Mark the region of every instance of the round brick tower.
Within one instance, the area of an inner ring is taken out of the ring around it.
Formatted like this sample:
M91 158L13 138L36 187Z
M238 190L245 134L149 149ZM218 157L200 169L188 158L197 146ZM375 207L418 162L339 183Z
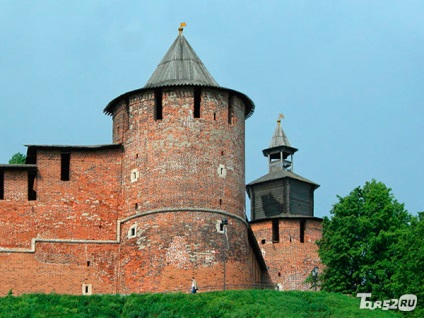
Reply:
M180 33L144 87L124 94L111 101L104 110L113 117L113 142L123 144L122 187L122 201L120 205L120 225L121 237L118 293L171 291L176 290L188 291L194 276L201 290L209 290L247 286L260 282L260 269L249 239L249 229L245 215L245 119L253 113L254 103L245 95L236 91L220 87L206 69L183 35L180 28Z

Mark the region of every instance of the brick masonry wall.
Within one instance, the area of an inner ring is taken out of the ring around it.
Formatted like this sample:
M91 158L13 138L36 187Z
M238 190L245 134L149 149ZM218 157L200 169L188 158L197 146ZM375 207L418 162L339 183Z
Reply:
M115 270L110 270L113 262L118 263L117 244L95 244L96 241L117 241L117 220L121 197L120 185L121 167L121 150L117 149L89 151L75 151L71 153L70 172L70 181L60 181L60 150L38 150L37 159L38 172L35 189L37 193L37 200L28 201L27 192L28 187L27 172L19 170L5 170L5 199L0 201L0 294L5 294L11 289L17 294L27 292L53 292L81 294L81 284L86 280L91 281L97 286L92 292L109 293L116 291ZM90 240L93 244L76 243L78 240ZM75 244L62 243L65 241L75 241ZM34 239L39 240L32 245Z
M31 244L31 240L34 236L33 228L35 227L34 212L34 201L28 201L28 172L20 170L6 170L4 173L4 185L5 191L4 196L4 200L0 200L0 248L29 248Z
M272 242L272 220L261 221L250 224L257 239L267 266L272 283L276 284L280 284L282 290L310 290L311 285L304 283L311 271L316 266L322 271L322 266L318 254L318 248L316 241L320 239L322 235L322 227L320 219L306 219L305 228L304 243L300 243L300 219L279 219L279 242Z
M113 128L112 135L113 143L123 143L124 141L125 136L128 129L128 120L129 122L128 113L128 101L123 99L115 109L115 111L113 115Z
M247 239L244 209L245 199L244 131L245 109L241 100L224 90L203 88L201 94L200 118L194 118L194 87L189 87L165 88L162 93L162 120L155 120L155 98L153 90L133 95L118 103L114 113L114 141L122 140L125 148L123 163L123 193L124 197L122 218L133 218L123 226L121 254L121 293L145 291L188 290L191 283L191 277L195 276L200 286L210 289L220 289L223 284L223 259L221 254L222 234L216 233L216 223L225 216L232 221L231 214L241 218L232 229L231 249L226 264L229 285L251 285L258 281L258 264L252 260L252 252ZM137 223L137 238L127 239L128 228ZM233 121L228 123L229 101L232 105ZM167 212L144 215L158 210ZM181 209L170 213L168 209ZM215 212L220 210L228 215ZM119 127L129 127L123 130Z
M163 92L163 120L154 121L154 100L152 91L128 97L119 104L114 115L113 141L123 143L123 149L89 150L70 148L70 181L61 181L61 150L56 147L39 148L37 154L36 201L27 201L27 171L5 171L5 199L0 201L0 282L0 293L5 294L12 289L15 294L30 292L81 294L82 284L91 284L93 293L125 293L155 291L189 290L192 276L196 277L202 290L223 289L225 264L226 288L237 288L249 286L260 281L260 270L247 237L247 226L244 213L244 104L236 97L230 97L227 91L203 88L200 118L193 118L193 88L168 89ZM218 232L220 220L225 216L229 222L227 236ZM228 104L230 100L234 111L232 123L228 124ZM136 228L135 238L129 238L128 234L134 224ZM171 212L162 212L168 209L178 209Z
M155 104L153 90L129 97L129 127L123 139L125 151L123 163L123 189L125 198L123 218L136 213L167 207L198 207L223 210L244 217L244 168L244 106L238 98L232 97L235 121L232 125L228 124L228 92L209 89L202 90L200 118L193 118L194 99L193 88L164 89L163 96L163 120L154 120ZM131 182L131 173L136 170L139 175L138 181ZM217 170L222 168L226 176L220 177ZM113 123L122 125L119 120Z
M257 264L252 262L252 252L247 240L247 224L239 219L227 216L229 223L227 230L227 235L218 231L222 215L214 213L187 211L180 212L157 213L133 218L124 224L122 234L120 274L121 274L121 286L120 293L126 294L132 292L189 291L192 277L196 278L200 289L205 291L222 289L224 280L224 256L226 269L226 284L229 289L238 286L251 286L257 278ZM127 230L136 225L136 235L129 239Z
M121 198L120 182L121 178L121 150L75 151L71 153L70 172L70 181L60 181L60 151L38 151L37 158L38 173L37 180L37 200L34 209L38 216L37 233L38 237L46 238L67 239L116 240L116 225Z
M25 293L43 293L82 294L82 284L92 284L92 293L103 294L112 294L116 292L117 284L117 265L118 245L90 244L37 243L36 253L0 253L0 295L5 296L11 289L14 295Z

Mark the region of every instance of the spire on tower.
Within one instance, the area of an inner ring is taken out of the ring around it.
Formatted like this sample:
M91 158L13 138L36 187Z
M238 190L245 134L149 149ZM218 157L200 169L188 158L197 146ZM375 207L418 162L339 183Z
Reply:
M279 126L281 124L281 120L285 118L283 114L281 113L280 113L278 118L277 123Z
M182 33L186 23L182 22L179 29L179 34L167 52L150 78L144 87L145 88L154 88L168 86L189 85L219 87L218 83L213 78L186 39Z
M284 117L284 115L280 114L277 121L277 127L276 127L269 146L268 148L263 150L264 156L268 157L269 163L269 171L284 170L289 171L293 171L293 155L298 149L291 147L290 143L282 128L281 121Z
M180 27L178 29L180 36L182 34L183 30L186 25L186 23L185 22L181 22L180 25Z
M269 147L270 148L285 146L290 147L290 143L281 126L281 120L285 118L283 114L279 114L279 116L277 122L277 126L272 137Z

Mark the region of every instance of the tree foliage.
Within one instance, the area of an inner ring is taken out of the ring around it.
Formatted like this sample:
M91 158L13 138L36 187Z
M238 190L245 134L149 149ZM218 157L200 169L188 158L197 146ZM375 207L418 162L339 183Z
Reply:
M372 180L362 187L357 187L346 197L338 197L339 202L334 205L331 211L332 218L325 217L323 223L323 236L319 243L319 253L322 261L325 266L322 279L322 288L327 291L340 292L347 294L355 294L361 292L372 293L375 298L393 297L394 291L392 281L399 267L395 260L399 258L399 248L401 240L409 229L410 216L402 204L398 203L391 192L383 183Z
M19 152L15 154L14 154L10 160L9 159L9 164L25 164L26 160L26 156L23 154Z
M407 231L404 232L398 246L399 254L396 260L396 262L398 269L393 278L393 282L392 287L395 295L410 294L415 294L418 299L418 308L414 311L415 317L424 317L424 307L422 302L424 301L424 219L424 212L420 212L417 216L412 218L410 226Z

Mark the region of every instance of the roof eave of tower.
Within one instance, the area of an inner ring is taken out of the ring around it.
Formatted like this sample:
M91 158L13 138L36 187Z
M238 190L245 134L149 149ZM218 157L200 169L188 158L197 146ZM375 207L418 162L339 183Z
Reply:
M255 106L252 100L244 94L231 89L220 87L208 71L193 49L185 38L181 32L175 40L144 87L123 94L109 102L103 111L108 115L112 115L114 108L122 99L134 94L142 92L151 89L172 87L185 86L194 86L215 88L225 90L238 96L246 104L245 119L249 118L254 112Z
M145 87L133 90L120 95L111 101L106 106L103 111L107 115L112 115L114 109L121 100L127 98L132 95L138 94L150 90L157 88L168 88L190 86L196 87L194 86L223 90L236 95L243 101L246 106L245 115L245 119L247 119L253 115L255 109L255 105L253 101L246 95L238 91L231 89L223 87L218 87L212 86L191 84L179 85L175 84L171 85L152 87Z
M293 147L287 146L276 146L278 147L267 148L262 150L264 156L268 156L268 154L277 152L286 150L290 153L293 154L298 151L298 149Z
M292 179L311 184L314 188L315 189L317 189L320 185L317 184L301 176L290 171L279 170L281 171L276 171L270 172L267 174L253 181L246 185L247 188L257 184L268 182L280 179L288 178Z

